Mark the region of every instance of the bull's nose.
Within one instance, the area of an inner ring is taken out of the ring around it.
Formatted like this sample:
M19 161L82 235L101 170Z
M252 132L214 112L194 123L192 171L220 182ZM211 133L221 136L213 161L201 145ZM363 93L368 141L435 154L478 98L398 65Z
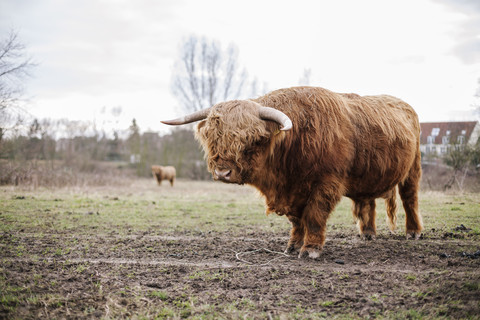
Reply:
M227 181L230 180L231 172L231 170L227 169L215 169L215 173L217 177L219 180L223 180Z

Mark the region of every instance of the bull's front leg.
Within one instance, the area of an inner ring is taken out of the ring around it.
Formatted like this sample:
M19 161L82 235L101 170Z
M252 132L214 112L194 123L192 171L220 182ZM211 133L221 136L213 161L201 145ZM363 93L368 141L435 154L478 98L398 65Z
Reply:
M301 224L304 230L304 235L303 244L300 250L299 258L309 257L308 258L316 259L320 257L320 253L325 242L326 234L326 223L329 216L341 198L341 193L337 192L342 188L327 187L322 188L311 196L307 205L304 210L301 221Z
M287 245L286 251L284 252L289 254L294 252L298 252L302 246L303 245L304 233L304 229L300 218L290 215L287 214L287 218L288 218L292 225L292 227L290 231L290 238Z

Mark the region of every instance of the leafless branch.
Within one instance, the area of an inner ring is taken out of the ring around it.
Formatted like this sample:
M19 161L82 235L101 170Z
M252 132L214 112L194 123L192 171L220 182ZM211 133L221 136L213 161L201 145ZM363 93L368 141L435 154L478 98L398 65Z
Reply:
M0 80L2 84L6 81L5 77L9 77L11 79L16 78L18 79L24 76L29 75L29 69L35 65L30 58L27 58L25 54L25 46L19 42L17 33L12 30L8 36L0 45Z
M29 76L29 71L35 64L26 56L25 47L18 39L18 35L15 31L11 30L5 39L0 42L0 130L0 141L5 132L13 128L17 125L11 121L15 117L11 114L23 110L17 105L22 95L22 81L24 77Z
M208 107L222 100L236 99L242 91L245 84L246 72L238 75L237 49L233 46L229 47L226 52L222 51L220 44L203 38L199 38L192 36L185 41L181 47L181 51L172 76L172 91L179 101L184 110L188 112L195 111Z

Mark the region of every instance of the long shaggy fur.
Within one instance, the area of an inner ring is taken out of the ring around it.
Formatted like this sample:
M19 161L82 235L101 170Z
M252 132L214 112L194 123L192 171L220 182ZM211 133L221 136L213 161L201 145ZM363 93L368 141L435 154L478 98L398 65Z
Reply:
M266 141L270 135L266 128L265 122L259 119L258 110L258 105L251 101L239 101L237 100L219 105L213 110L209 116L209 125L204 127L199 127L197 138L201 139L203 144L209 146L209 150L207 159L209 171L213 171L216 165L216 160L220 159L233 161L241 166L241 161L244 151L252 147L254 143L263 139Z
M422 228L417 199L419 180L421 175L419 146L420 128L416 113L408 104L397 98L386 95L361 97L355 94L338 94L325 89L312 87L297 87L274 91L257 99L228 101L215 105L207 118L198 125L196 136L204 147L209 170L214 174L215 169L232 169L232 182L252 184L265 196L267 211L286 216L293 223L288 250L300 249L301 255L321 249L325 240L326 220L343 195L353 199L353 214L359 223L361 234L375 235L375 198L381 197L386 199L390 229L394 230L396 219L396 190L397 184L406 212L407 233L418 236ZM275 108L289 116L293 124L292 130L286 132L280 131L278 123L258 119L258 105Z

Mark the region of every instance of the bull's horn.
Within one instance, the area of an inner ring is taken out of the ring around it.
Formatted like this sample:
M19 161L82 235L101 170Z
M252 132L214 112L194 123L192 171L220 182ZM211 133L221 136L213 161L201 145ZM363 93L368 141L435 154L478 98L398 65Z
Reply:
M206 119L210 111L211 107L209 108L203 109L188 115L175 119L171 120L161 121L163 123L169 125L181 125L190 123Z
M285 131L290 130L292 127L292 121L287 115L280 111L274 108L261 106L259 109L259 115L261 119L266 120L271 120L276 122L282 126L279 130Z

